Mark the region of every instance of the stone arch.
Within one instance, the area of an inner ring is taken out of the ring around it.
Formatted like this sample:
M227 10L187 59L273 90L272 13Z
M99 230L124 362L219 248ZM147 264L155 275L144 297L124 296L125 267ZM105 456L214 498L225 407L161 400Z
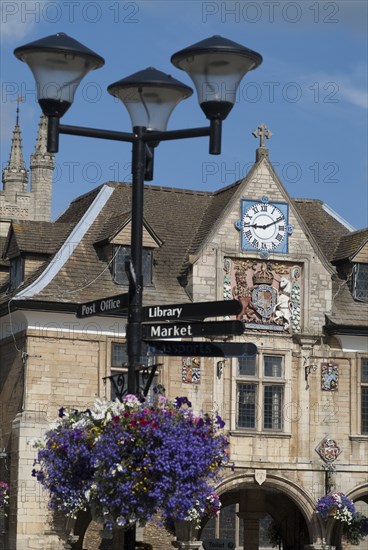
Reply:
M317 542L323 540L324 534L323 523L315 512L315 501L306 491L294 482L281 476L267 472L266 478L261 487L273 489L285 494L295 505L299 509L305 520L308 529L310 541ZM240 473L232 475L225 479L218 485L216 490L220 496L232 490L237 489L255 487L260 486L256 483L254 473Z
M346 496L348 496L351 500L356 501L361 500L368 504L368 483L364 483L347 492Z

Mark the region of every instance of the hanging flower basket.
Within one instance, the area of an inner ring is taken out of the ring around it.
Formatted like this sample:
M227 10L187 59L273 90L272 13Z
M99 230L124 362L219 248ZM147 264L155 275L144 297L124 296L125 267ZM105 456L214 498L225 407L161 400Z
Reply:
M219 480L219 474L228 461L228 439L221 431L225 422L217 415L195 414L187 398L176 398L172 403L159 394L154 401L139 401L135 396L127 395L122 403L97 400L92 410L82 411L60 409L58 422L45 435L44 442L40 444L33 474L50 493L49 507L75 517L80 510L92 509L94 517L99 518L105 529L125 528L138 520L150 520L157 514L164 520L192 520L193 509L199 518L219 508L219 498L213 491L213 484Z
M334 493L330 492L318 500L316 506L316 510L323 520L333 519L342 523L350 525L356 513L355 507L353 502L341 492Z
M368 518L363 515L357 512L350 525L344 525L343 530L343 539L347 542L353 545L359 545L368 535Z

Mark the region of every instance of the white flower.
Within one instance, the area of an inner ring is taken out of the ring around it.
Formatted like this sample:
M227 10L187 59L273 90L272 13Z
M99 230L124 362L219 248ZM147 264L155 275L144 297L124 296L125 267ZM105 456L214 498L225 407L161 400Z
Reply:
M135 406L140 404L140 403L138 399L135 395L129 394L127 394L124 398L124 404L129 407L135 407Z
M93 407L91 411L91 415L94 420L101 420L105 418L106 413L108 409L111 404L110 402L101 400L102 399L96 399L96 400Z
M38 438L34 437L27 441L27 445L29 445L34 448L37 448L42 446L42 442L40 438Z

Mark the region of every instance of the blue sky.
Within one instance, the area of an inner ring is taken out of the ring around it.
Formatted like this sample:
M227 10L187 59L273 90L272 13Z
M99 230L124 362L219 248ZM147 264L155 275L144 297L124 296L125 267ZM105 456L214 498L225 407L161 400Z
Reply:
M28 165L34 145L40 111L36 99L33 77L27 66L13 57L14 48L47 35L64 32L83 43L105 58L105 66L89 74L81 83L73 105L63 119L63 123L126 131L130 131L130 120L124 106L105 92L109 84L149 66L153 66L192 86L186 74L171 65L170 58L173 53L202 39L219 34L259 52L265 60L259 68L247 74L241 83L236 104L224 124L221 156L209 156L207 137L162 143L156 151L154 184L200 190L214 191L244 177L254 161L257 142L251 132L263 121L274 134L267 144L270 150L270 159L290 195L299 198L316 198L322 200L357 229L368 225L367 166L367 6L366 0L334 1L190 1L49 0L1 1L1 29L2 38L1 59L2 94L1 101L1 166L8 162L11 135L14 126L17 95L26 99L21 105L21 124L25 159ZM108 180L130 181L131 148L129 144L61 135L54 186L53 217L57 217L76 196L85 193ZM172 114L168 129L203 126L207 124L194 95L181 103Z

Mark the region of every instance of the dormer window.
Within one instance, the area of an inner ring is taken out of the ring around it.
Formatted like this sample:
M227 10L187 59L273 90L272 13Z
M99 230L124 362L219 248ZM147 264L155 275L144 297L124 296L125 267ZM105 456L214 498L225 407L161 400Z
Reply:
M128 285L129 283L125 268L125 261L130 259L131 255L131 247L127 246L113 245L113 278L114 282L120 285ZM148 286L152 285L152 268L153 250L149 248L143 248L142 257L142 263L143 285Z
M21 256L17 256L19 257L13 258L10 262L10 289L13 290L19 287L22 282L23 282L24 278L24 260Z
M368 264L360 263L355 263L353 269L353 296L355 300L363 302L368 302Z

